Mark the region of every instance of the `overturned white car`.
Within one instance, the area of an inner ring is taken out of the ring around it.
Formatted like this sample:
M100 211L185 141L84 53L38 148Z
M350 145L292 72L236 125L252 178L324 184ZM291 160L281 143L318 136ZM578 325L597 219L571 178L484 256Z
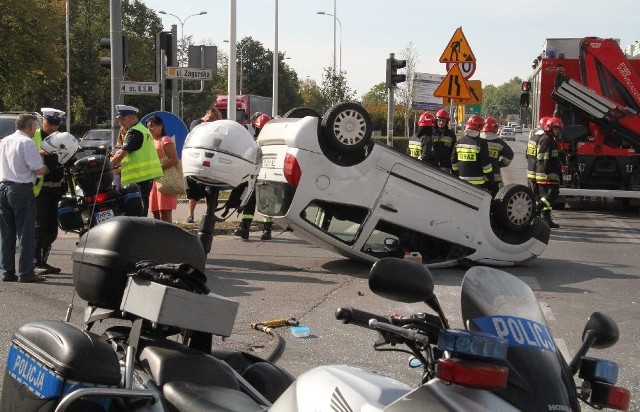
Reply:
M493 200L490 194L409 156L371 140L371 123L368 113L356 103L341 103L334 106L321 118L310 109L303 108L295 109L283 118L270 121L259 135L258 142L264 155L256 186L259 212L273 218L276 223L291 230L300 238L348 257L372 262L384 257L421 256L422 262L432 267L478 264L508 266L526 263L540 255L548 244L550 228L534 214L534 196L527 187L520 185L506 185Z

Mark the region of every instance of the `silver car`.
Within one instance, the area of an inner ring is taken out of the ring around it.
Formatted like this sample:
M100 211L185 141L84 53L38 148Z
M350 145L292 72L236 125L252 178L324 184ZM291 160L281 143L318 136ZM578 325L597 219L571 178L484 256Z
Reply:
M514 141L515 139L515 133L513 128L509 126L505 126L499 133L499 135L504 141L509 140Z

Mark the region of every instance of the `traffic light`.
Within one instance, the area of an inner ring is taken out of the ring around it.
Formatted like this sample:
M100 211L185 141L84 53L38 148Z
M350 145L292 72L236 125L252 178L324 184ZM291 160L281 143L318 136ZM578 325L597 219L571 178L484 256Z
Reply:
M531 87L531 82L527 81L524 82L523 81L521 87L523 92L527 92L530 91Z
M123 73L126 73L127 63L128 65L128 41L126 37L122 34L122 45ZM111 50L111 43L110 38L101 38L99 42L100 48L104 49ZM106 68L111 69L111 57L100 57L100 65Z
M394 58L394 54L392 53L386 62L386 88L395 88L398 84L406 81L406 74L398 74L397 70L406 67L406 60L399 60Z
M160 56L160 51L164 49L164 54L166 59L166 63L166 67L170 67L175 65L173 49L173 45L172 32L163 31L159 32L156 38L156 50L157 56ZM165 79L165 88L168 90L172 88L172 79ZM160 64L162 70L165 66L161 62Z

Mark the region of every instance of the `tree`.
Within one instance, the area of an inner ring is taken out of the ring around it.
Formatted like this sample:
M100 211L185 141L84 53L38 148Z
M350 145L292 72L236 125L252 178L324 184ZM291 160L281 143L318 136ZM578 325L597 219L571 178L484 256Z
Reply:
M518 77L515 77L508 82L497 87L493 85L489 85L483 88L483 115L493 117L501 123L505 123L508 114L520 114L519 98L520 98L522 80Z
M388 97L385 82L382 82L375 85L367 92L362 96L362 105L369 105L378 103L379 104L387 104Z
M406 137L413 133L410 127L410 119L415 116L415 111L412 107L413 88L414 84L415 67L419 64L419 58L414 46L413 42L409 42L406 48L401 53L401 58L407 61L405 69L406 77L406 82L402 83L398 91L399 101L402 111L401 111L404 122L404 133ZM411 124L413 127L413 122Z
M346 76L347 72L343 71L339 74L335 74L331 66L325 67L322 79L322 83L321 92L324 99L332 104L338 103L339 102L353 100L356 94L356 91L351 91L347 83Z
M315 80L308 78L301 81L298 93L301 101L302 106L311 108L315 110L320 114L324 113L325 109L329 107L329 102L323 98L322 92Z

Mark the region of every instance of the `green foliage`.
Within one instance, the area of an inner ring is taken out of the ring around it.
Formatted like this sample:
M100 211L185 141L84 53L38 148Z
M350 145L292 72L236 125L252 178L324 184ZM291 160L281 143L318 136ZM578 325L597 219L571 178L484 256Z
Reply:
M322 79L321 93L324 99L329 102L334 103L353 100L355 98L356 92L351 90L347 84L346 75L346 70L339 74L335 73L331 67L325 67Z
M482 105L483 109L482 113L484 117L491 116L495 118L502 124L506 123L507 114L521 114L521 109L519 104L520 98L522 81L519 77L515 77L508 82L497 87L493 85L489 85L483 88L483 100Z
M393 149L401 153L408 154L409 152L409 138L405 137L395 137L394 135L393 142ZM387 145L387 136L377 136L372 139L380 143Z
M323 114L326 109L330 106L329 102L325 99L320 88L314 80L308 78L301 81L299 91L298 93L301 100L301 105L316 110L319 114Z
M388 97L386 86L384 82L382 82L375 85L367 92L362 96L362 105L369 105L378 103L387 105Z

